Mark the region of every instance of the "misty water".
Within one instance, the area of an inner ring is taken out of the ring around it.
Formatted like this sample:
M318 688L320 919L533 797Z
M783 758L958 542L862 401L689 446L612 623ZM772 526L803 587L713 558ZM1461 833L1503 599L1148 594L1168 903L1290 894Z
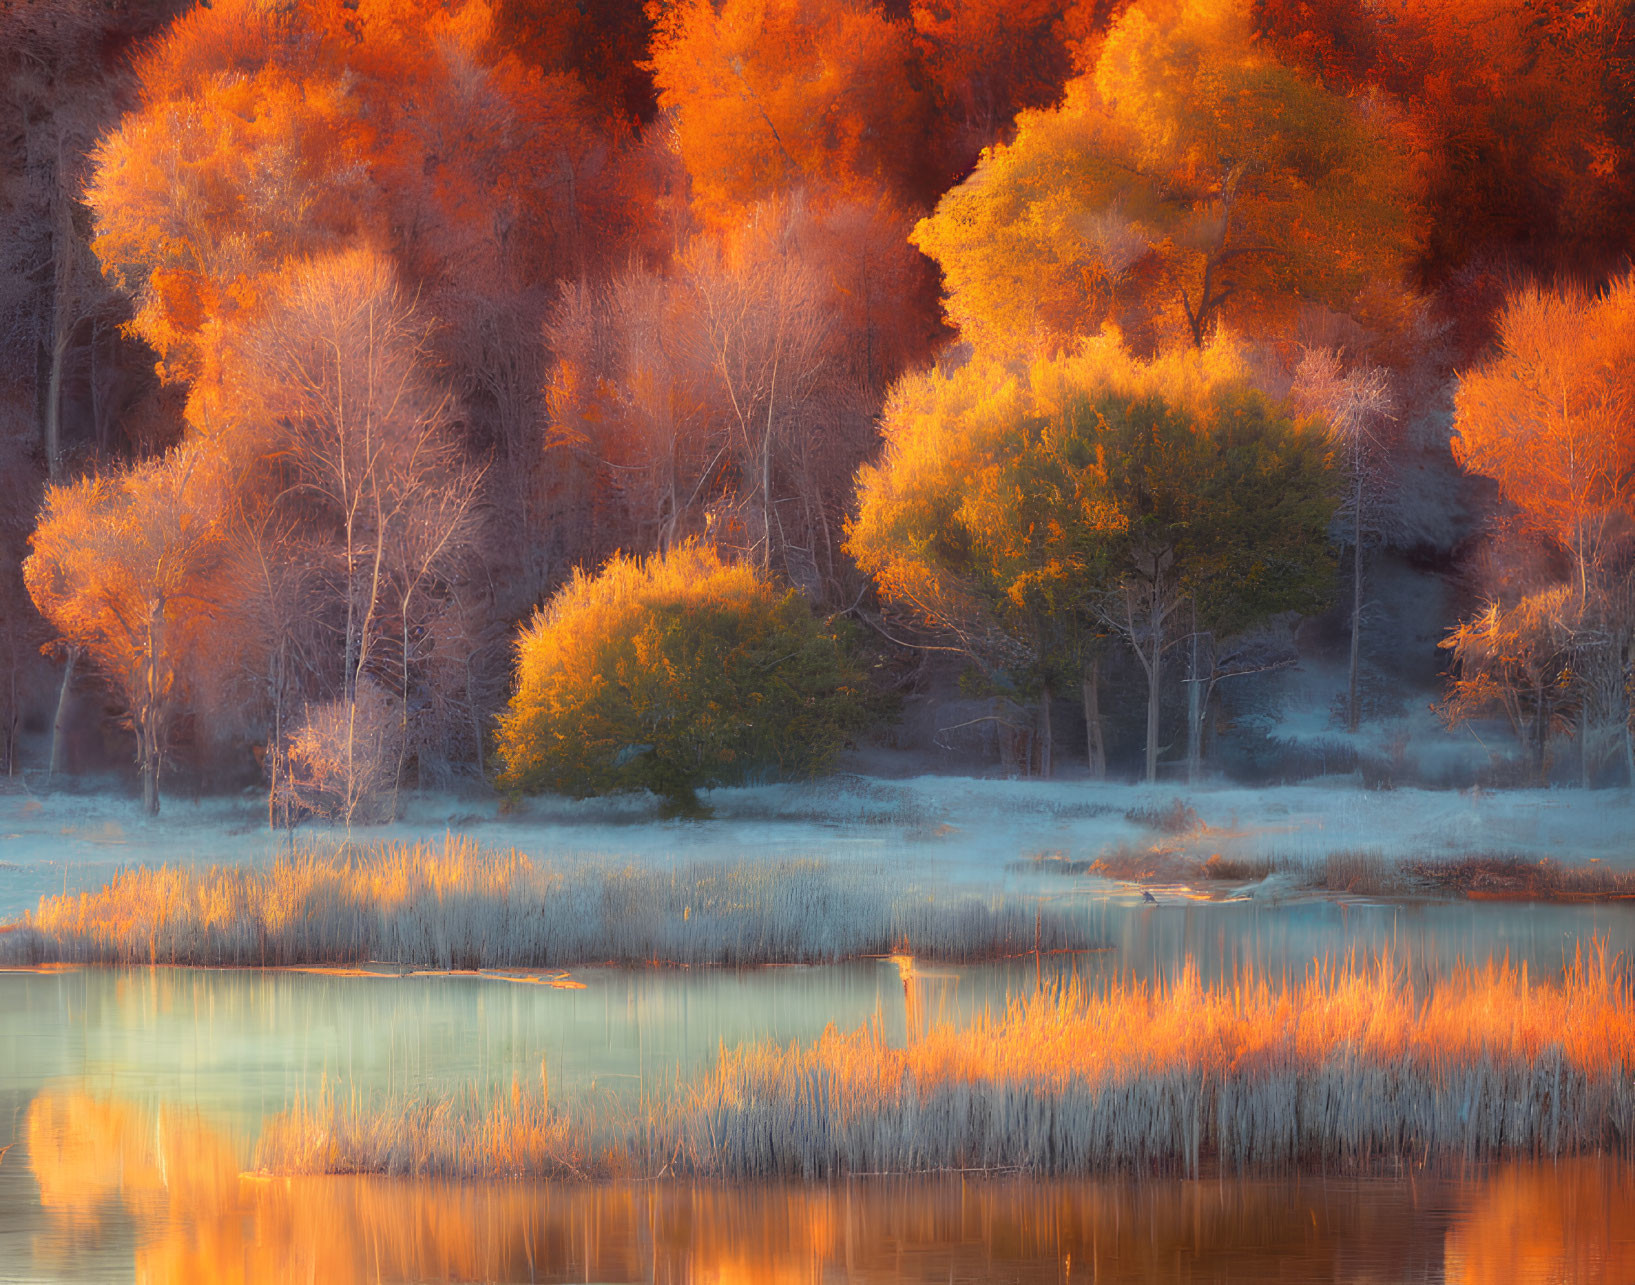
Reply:
M170 1279L755 1281L1264 1279L1357 1280L1521 1280L1536 1265L1539 1279L1635 1279L1635 1200L1626 1166L1589 1161L1368 1179L1047 1182L998 1177L859 1180L823 1185L433 1183L323 1178L291 1180L241 1177L264 1119L324 1090L361 1097L503 1091L547 1077L553 1101L656 1094L740 1041L810 1039L831 1023L845 1029L875 1020L899 1043L911 1021L902 972L889 960L819 968L575 970L571 988L467 976L378 976L184 969L93 969L0 973L0 1130L0 1279ZM1368 958L1385 950L1417 979L1500 956L1555 976L1582 942L1635 955L1635 911L1618 906L1193 902L1177 899L1149 907L1091 898L1083 906L1106 950L972 967L917 967L912 1020L964 1020L1064 974L1168 976L1190 958L1207 978L1245 969L1298 976L1316 959Z

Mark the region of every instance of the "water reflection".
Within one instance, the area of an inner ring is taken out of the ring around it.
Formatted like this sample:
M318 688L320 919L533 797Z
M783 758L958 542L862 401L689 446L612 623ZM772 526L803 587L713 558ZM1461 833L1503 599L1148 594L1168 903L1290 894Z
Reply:
M1626 906L1308 905L1282 907L1167 905L1137 909L1104 904L1086 908L1113 949L1093 955L1020 960L978 968L940 969L916 965L915 1014L907 1013L901 972L887 963L750 970L579 971L584 991L560 991L464 978L380 980L293 973L175 969L97 969L50 975L0 972L0 1108L53 1079L72 1077L125 1097L187 1102L254 1128L261 1116L315 1091L321 1077L366 1091L443 1094L455 1087L505 1086L518 1074L532 1081L544 1057L555 1090L640 1090L712 1061L722 1042L810 1040L830 1022L849 1030L880 1016L893 1039L901 1039L909 1021L960 1020L1058 971L1171 975L1184 957L1194 958L1204 981L1250 965L1260 973L1300 975L1313 958L1387 949L1421 978L1459 961L1507 954L1541 980L1556 976L1579 941L1599 936L1613 953L1635 954L1635 909Z
M1627 1165L1606 1159L1510 1166L1470 1180L1422 1174L1398 1180L1067 1182L946 1177L803 1186L460 1184L340 1178L260 1179L239 1175L240 1147L196 1117L58 1089L38 1095L27 1110L22 1145L40 1197L24 1260L56 1278L109 1279L109 1266L140 1282L600 1281L817 1283L838 1279L866 1282L1255 1281L1627 1281L1635 1279L1635 1188ZM88 1271L83 1251L100 1245L106 1255Z

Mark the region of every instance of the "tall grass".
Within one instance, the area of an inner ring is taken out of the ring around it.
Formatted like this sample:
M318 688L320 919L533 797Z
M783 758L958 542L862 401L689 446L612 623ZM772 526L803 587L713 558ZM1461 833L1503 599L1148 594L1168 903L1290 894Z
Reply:
M0 963L76 962L224 966L340 965L376 960L424 968L561 967L599 963L752 964L828 962L904 951L954 962L1096 946L1084 910L999 895L916 889L874 867L795 860L692 864L673 871L589 860L541 863L519 853L483 850L472 840L450 835L440 844L386 844L326 851L308 848L263 869L235 866L138 868L124 871L99 890L42 898L37 909L0 933Z
M268 1170L474 1176L665 1173L742 1179L955 1170L1080 1174L1126 1169L1197 1174L1207 1169L1277 1170L1308 1166L1358 1171L1442 1159L1628 1150L1635 1121L1635 1008L1626 977L1600 956L1575 963L1560 984L1539 984L1506 963L1455 973L1421 996L1392 961L1319 969L1291 984L1253 976L1206 987L1190 965L1169 984L1117 981L1044 989L971 1026L934 1025L902 1047L890 1046L879 1023L846 1034L831 1030L813 1043L724 1050L714 1071L625 1117L587 1107L540 1125L546 1105L519 1097L472 1112L328 1103L298 1107L265 1132L257 1162Z
M1434 1277L1460 1282L1635 1281L1635 1174L1617 1157L1503 1166L1473 1182L1128 1182L928 1179L814 1183L467 1183L331 1177L241 1182L238 1149L189 1109L140 1107L56 1085L34 1096L21 1120L26 1141L3 1165L25 1165L38 1185L45 1234L36 1236L37 1271L48 1271L53 1247L81 1246L120 1215L135 1221L134 1278L139 1281L314 1281L329 1285L372 1285L380 1281L594 1280L792 1284L965 1280L1144 1282L1175 1279L1185 1263L1193 1280L1344 1280L1353 1285Z

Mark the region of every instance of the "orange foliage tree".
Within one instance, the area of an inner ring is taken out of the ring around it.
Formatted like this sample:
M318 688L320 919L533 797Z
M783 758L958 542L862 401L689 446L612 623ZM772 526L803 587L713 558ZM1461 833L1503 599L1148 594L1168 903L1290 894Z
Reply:
M1456 403L1454 455L1466 470L1492 478L1514 512L1519 531L1558 551L1568 571L1562 583L1543 586L1549 609L1520 602L1489 606L1480 628L1467 623L1449 641L1462 667L1454 685L1455 713L1482 708L1495 688L1513 681L1487 659L1537 647L1565 658L1554 668L1567 671L1578 712L1582 773L1588 777L1590 742L1599 725L1617 727L1631 778L1635 781L1635 746L1631 745L1628 675L1635 632L1635 598L1628 585L1635 558L1635 274L1626 274L1597 295L1578 288L1551 291L1529 286L1512 296L1499 321L1499 353L1491 362L1461 377ZM1499 629L1503 621L1553 620L1552 628ZM1536 661L1520 666L1530 674L1542 671ZM1491 641L1502 633L1510 640L1502 646Z
M370 239L390 248L414 284L440 291L550 279L579 267L593 236L609 235L605 141L586 118L580 87L572 75L533 70L494 47L492 12L482 0L451 7L385 0L289 7L227 0L180 18L138 65L142 102L100 146L87 198L98 219L94 247L109 274L137 300L133 329L159 352L168 377L196 384L194 419L213 413L206 399L222 334L255 317L288 262Z
M86 651L120 699L135 735L144 811L159 811L159 780L175 718L184 707L190 680L207 646L216 594L212 581L222 552L226 481L207 453L185 448L117 474L50 487L23 573L35 605L65 639Z
M861 0L687 0L660 13L651 60L660 108L672 113L678 146L692 180L696 205L711 222L730 223L738 209L796 188L850 192L880 188L902 198L924 191L926 102L915 76L910 28Z
M1467 266L1478 271L1504 259L1543 272L1597 273L1624 260L1635 202L1635 31L1622 0L1542 0L1527 4L1488 0L1257 0L1256 24L1282 55L1345 92L1381 88L1402 104L1426 166L1426 190L1418 273L1426 284L1441 284ZM1471 321L1485 322L1486 308L1476 306Z

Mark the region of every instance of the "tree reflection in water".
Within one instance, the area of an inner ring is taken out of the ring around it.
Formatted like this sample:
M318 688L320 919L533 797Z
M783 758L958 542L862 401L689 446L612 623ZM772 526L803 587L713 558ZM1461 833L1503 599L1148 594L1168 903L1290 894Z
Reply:
M132 1234L131 1259L139 1282L568 1280L815 1283L841 1276L854 1281L1178 1281L1447 1279L1460 1282L1635 1281L1635 1180L1627 1166L1608 1159L1503 1166L1471 1181L1423 1174L1406 1179L1049 1182L952 1176L810 1185L445 1183L349 1178L256 1179L239 1173L244 1147L187 1113L58 1089L36 1096L28 1111L23 1142L41 1197L33 1248L39 1267L70 1278L86 1245Z

